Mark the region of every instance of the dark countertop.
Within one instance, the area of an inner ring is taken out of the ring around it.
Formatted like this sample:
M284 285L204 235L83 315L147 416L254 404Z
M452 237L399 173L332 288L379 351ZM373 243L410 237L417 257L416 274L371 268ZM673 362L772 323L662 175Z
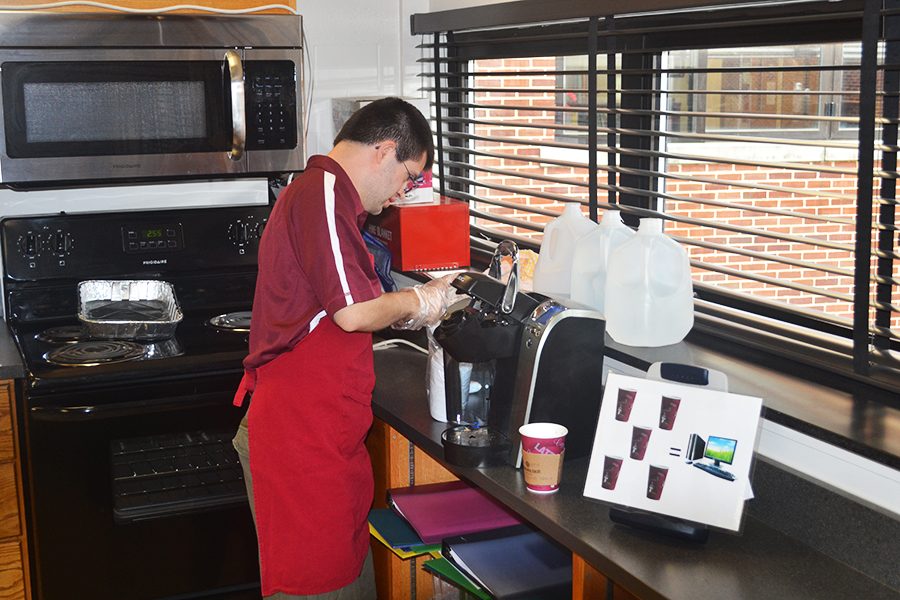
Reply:
M588 462L587 458L566 462L560 491L550 496L527 493L520 471L507 466L484 469L460 468L446 465L451 471L484 490L642 599L701 600L819 599L900 599L900 593L880 584L853 569L746 515L741 535L713 531L707 544L699 545L656 536L613 524L608 517L608 506L582 497ZM443 463L440 434L448 426L431 419L425 392L425 355L403 347L375 352L376 384L373 400L374 413L427 453Z
M9 329L4 321L0 328L0 379L13 379L25 377L25 370L17 346Z

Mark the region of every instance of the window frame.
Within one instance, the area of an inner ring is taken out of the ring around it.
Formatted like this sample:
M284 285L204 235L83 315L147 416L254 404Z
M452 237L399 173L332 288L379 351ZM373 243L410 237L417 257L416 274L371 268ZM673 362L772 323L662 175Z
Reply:
M597 44L596 32L612 28L624 19L639 18L645 21L645 29L653 29L656 20L671 20L672 16L587 16L586 21L541 24L511 28L505 32L478 30L453 33L457 53L452 60L433 62L436 72L447 71L439 79L444 79L449 87L464 88L462 78L454 79L451 74L471 72L466 61L473 59L490 59L529 56L560 56L584 55L584 45L574 44L571 38L554 41L540 41L547 33L563 34L567 32L594 38L587 42ZM872 52L866 53L878 40L878 17L871 14L874 3L861 1L849 3L861 11L866 5L868 12L863 16L825 7L823 20L815 23L783 24L777 27L756 28L740 27L702 31L688 43L683 40L669 40L668 50L740 47L753 39L753 45L800 43L832 44L863 41L862 62L875 60ZM711 286L695 285L698 300L705 301L827 334L853 340L852 369L831 360L827 367L855 379L870 382L879 381L880 375L871 371L869 363L869 343L868 298L856 305L853 327L849 329L820 318L745 298L735 298ZM626 216L626 223L635 226L642 211L653 210L649 197L622 194L620 203L635 210ZM872 233L870 229L867 236L857 234L857 275L853 287L860 290L859 264L870 259L869 243ZM598 172L594 164L590 174L589 212L594 221L602 200L598 199ZM765 8L726 8L738 17L760 10L776 15L783 13L784 5ZM860 156L858 197L866 194L864 173L873 171L872 157L867 163ZM628 39L616 38L617 51L633 49L646 42L645 35ZM465 163L464 157L458 154L450 174L463 179L469 178L471 173L458 165ZM444 177L440 176L441 193L448 189L466 195L467 185L458 181L445 184ZM860 223L872 217L871 203L866 212L864 203L857 202L857 218ZM839 133L858 137L861 147L873 147L874 136L866 146L865 132L844 131ZM880 340L875 336L874 347L899 349L898 340ZM654 189L651 181L623 181L621 185ZM697 22L697 14L688 12L675 18L679 23ZM632 54L630 60L638 62L658 60L659 56ZM653 166L653 159L634 158L639 167L649 171ZM874 131L874 114L861 115L861 125L871 122ZM881 250L891 250L888 242L883 235L878 243ZM874 74L871 81L860 83L869 87L868 93L874 95ZM588 130L596 132L596 110L592 110L593 121ZM447 132L462 132L462 126L450 124ZM664 46L667 33L650 46ZM896 389L897 383L892 376L884 384ZM435 32L434 46L442 45L439 33ZM528 38L529 43L514 45L509 42ZM489 232L473 229L473 234L484 235ZM772 343L773 350L783 350L777 342ZM438 108L438 133L440 138L440 108ZM823 4L809 3L821 10ZM862 289L869 289L866 278ZM856 291L854 296L869 296ZM597 148L596 140L588 147ZM665 3L674 6L685 3ZM868 72L875 73L871 64Z

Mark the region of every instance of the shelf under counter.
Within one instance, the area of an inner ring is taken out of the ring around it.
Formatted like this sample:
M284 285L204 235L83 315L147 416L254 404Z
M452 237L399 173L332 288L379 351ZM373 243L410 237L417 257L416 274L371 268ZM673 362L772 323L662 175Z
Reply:
M642 599L700 600L704 599L757 600L761 598L821 599L829 598L899 599L900 593L827 556L747 515L740 535L714 531L706 544L700 545L662 537L615 525L608 519L609 506L582 497L589 459L566 461L560 491L552 496L530 494L525 488L521 472L507 466L481 469L458 468L444 463L440 435L448 425L434 421L429 413L425 387L425 355L403 347L375 352L376 384L372 405L375 416L456 475L481 488L563 545L622 588ZM580 581L576 580L576 596Z

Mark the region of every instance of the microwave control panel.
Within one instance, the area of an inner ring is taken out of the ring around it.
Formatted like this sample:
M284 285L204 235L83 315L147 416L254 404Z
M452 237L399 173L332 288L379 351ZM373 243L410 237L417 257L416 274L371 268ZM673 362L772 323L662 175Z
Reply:
M245 61L247 137L246 144L247 150L290 149L297 147L298 135L296 82L295 64L290 61Z

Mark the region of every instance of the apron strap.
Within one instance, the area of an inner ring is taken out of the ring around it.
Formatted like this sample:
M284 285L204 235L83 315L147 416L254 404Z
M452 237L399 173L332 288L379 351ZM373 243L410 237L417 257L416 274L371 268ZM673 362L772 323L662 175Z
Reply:
M256 370L245 370L233 400L233 405L237 407L243 406L245 402L248 393L252 393L254 391L256 384Z

